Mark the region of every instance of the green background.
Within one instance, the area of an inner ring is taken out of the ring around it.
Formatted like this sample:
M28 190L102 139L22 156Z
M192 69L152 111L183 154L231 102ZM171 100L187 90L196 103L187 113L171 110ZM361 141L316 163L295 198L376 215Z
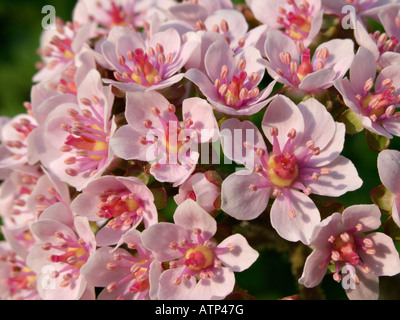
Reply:
M70 21L75 1L59 0L28 0L8 1L0 0L0 39L1 43L0 58L0 115L12 116L25 111L23 103L30 100L31 79L36 72L35 65L40 59L36 52L42 30L41 23L45 15L41 13L43 5L53 5L56 9L57 16ZM296 279L293 277L289 257L284 250L266 248L260 251L260 257L250 269L241 273L236 273L237 284L259 299L278 299L297 293ZM336 200L347 206L358 204L371 204L370 191L381 183L377 171L377 153L368 148L364 132L351 136L347 136L343 155L351 159L355 165L364 183L359 190L347 194ZM399 276L389 278L381 277L382 299L399 299ZM327 299L346 299L343 289L328 276L323 281L322 285ZM392 140L390 148L400 150L399 137ZM174 209L174 203L170 206Z

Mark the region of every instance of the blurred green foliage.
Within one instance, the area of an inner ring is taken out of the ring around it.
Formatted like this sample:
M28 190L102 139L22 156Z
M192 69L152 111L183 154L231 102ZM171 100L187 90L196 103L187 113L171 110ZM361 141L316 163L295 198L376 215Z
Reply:
M36 71L35 65L40 59L36 52L40 42L40 36L42 32L42 20L46 14L42 14L42 8L46 5L52 5L55 7L57 16L65 20L71 20L72 12L75 2L70 0L20 0L16 1L0 0L0 37L1 41L0 60L0 86L1 90L0 99L0 115L12 116L25 111L23 103L30 100L30 91L32 84L32 78Z

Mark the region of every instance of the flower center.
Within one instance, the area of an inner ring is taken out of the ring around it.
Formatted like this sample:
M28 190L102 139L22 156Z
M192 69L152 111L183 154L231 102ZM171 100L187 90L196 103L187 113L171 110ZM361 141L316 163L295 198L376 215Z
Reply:
M130 290L136 293L137 292L142 292L147 290L150 288L150 284L148 274L148 269L146 268L141 268L136 272L135 273L135 284L130 287Z
M36 276L34 272L30 269L25 266L21 268L17 267L14 267L12 273L8 279L7 283L10 290L11 295L12 294L16 293L21 290L34 290L36 287Z
M75 58L75 53L72 47L73 40L77 33L77 31L72 23L68 23L64 24L59 18L56 22L58 33L59 34L52 37L48 44L41 53L44 56L48 58L55 58L48 66L49 69L55 68L53 67L60 62L66 62L70 61Z
M221 99L227 106L238 109L245 103L249 100L255 98L259 93L259 89L257 85L260 79L260 75L256 72L255 72L248 76L247 72L243 70L245 70L246 65L246 61L243 59L238 62L238 73L234 75L230 80L228 76L229 72L229 68L225 65L221 68L220 77L216 79L214 85L216 89L217 89Z
M299 65L298 61L292 60L290 53L286 52L281 52L279 55L280 60L285 66L284 70L277 68L276 71L280 76L286 78L296 86L298 86L306 76L310 74L325 68L326 62L329 57L329 50L325 47L318 50L315 54L313 64L311 61L311 54L310 49L299 46L299 51L301 51L301 60Z
M337 252L338 252L338 254L336 258L337 261L349 262L353 265L357 265L360 261L359 255L356 252L356 247L353 235L345 233L344 233L335 240L332 244L332 249Z
M297 71L297 75L300 81L302 81L306 75L307 76L309 74L314 72L313 66L312 66L310 58L310 50L308 49L306 49L302 57L302 61Z
M200 245L200 244L195 247L186 251L185 259L186 257L185 264L190 269L198 271L209 267L214 264L213 263L214 258L214 254L213 250L210 249L203 245Z
M334 281L340 282L342 278L340 274L342 266L349 265L355 266L359 265L364 273L371 273L371 268L361 260L358 251L368 255L375 255L376 253L372 239L365 237L359 234L357 236L354 232L360 232L363 228L362 224L358 223L355 227L337 236L332 235L327 239L330 243L330 256L320 264L320 268L326 268L331 261L333 261L335 268L335 272L333 275ZM355 281L357 286L359 284L359 280L356 274L350 270Z
M287 19L291 25L289 32L290 37L295 40L300 40L304 38L309 33L311 29L311 25L309 21L307 19L305 15L299 14L294 14L291 12L287 15Z
M225 96L225 100L227 104L234 105L240 100L239 95L241 90L242 90L244 82L247 77L247 76L246 72L240 72L238 76L234 75L232 80L228 87L228 88L227 92Z
M154 82L155 77L159 74L158 70L150 63L148 55L145 53L140 49L136 49L135 52L134 58L133 60L136 65L133 73L132 74L132 78L135 82L139 84L143 84L143 80L142 82L143 76L146 80L148 85L151 86Z
M161 44L157 44L155 48L149 47L146 53L142 48L139 48L134 51L130 50L125 55L120 55L118 58L119 65L126 71L120 72L114 72L114 75L117 80L127 83L136 83L146 87L150 87L154 84L158 84L163 78L164 73L173 60L173 56L170 52L165 56L163 47Z
M73 109L69 109L68 112L71 118L74 122L73 126L66 124L61 124L61 129L69 133L65 140L64 144L60 150L67 153L71 153L72 151L76 151L76 156L66 158L64 162L69 167L65 170L68 175L72 176L76 176L80 173L90 170L93 175L101 165L105 163L108 155L108 133L101 129L104 125L103 120L96 110L90 104L95 115L88 109L82 110L82 115L77 111ZM85 102L88 106L89 102Z
M312 17L310 14L310 5L307 0L298 5L296 1L286 0L287 4L289 5L286 9L282 7L279 8L279 15L276 22L280 23L286 30L286 33L294 40L302 40L307 38L311 29L311 25Z
M111 21L110 25L111 28L115 26L121 26L126 27L124 12L116 5L114 1L111 1L111 10L107 11L108 15L109 14Z
M357 95L356 98L359 101L364 115L370 118L374 122L394 117L394 118L398 118L399 114L395 114L396 104L398 104L400 98L393 95L395 88L392 86L393 82L391 79L386 79L382 81L382 87L377 90L373 93L370 91L374 84L372 77L365 82L364 89L364 95Z
M72 266L76 269L80 269L81 268L84 263L85 265L88 256L88 252L82 247L69 247L66 252L60 255L52 255L51 257L51 261L54 262L63 262L68 264Z
M128 191L116 191L110 190L104 192L99 198L100 202L97 213L98 217L108 219L113 219L108 222L107 226L114 230L120 229L124 226L128 227L136 223L142 219L143 212L143 208L140 201L135 194L131 193Z
M297 178L298 174L298 167L296 163L296 158L294 154L285 153L287 154L274 155L269 158L268 163L269 168L268 172L270 180L274 185L281 187L287 187L291 185L293 181Z
M173 123L173 125L172 126L170 121L166 127L165 133L162 138L162 144L165 148L167 155L176 155L180 152L179 151L183 145L183 141L179 141L179 137L182 131L182 129L178 123Z

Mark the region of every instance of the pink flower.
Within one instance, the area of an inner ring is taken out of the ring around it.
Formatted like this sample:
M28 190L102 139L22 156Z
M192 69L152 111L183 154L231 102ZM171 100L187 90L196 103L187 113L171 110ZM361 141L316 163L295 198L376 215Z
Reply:
M135 228L143 221L146 228L158 222L157 210L154 204L154 196L144 183L140 179L133 177L104 176L94 180L88 184L76 198L72 201L71 206L72 211L78 215L87 217L91 221L99 222L109 221L99 231L96 235L96 241L98 246L112 245L117 243L120 239L122 235L130 229Z
M221 35L228 43L233 50L240 48L244 45L242 40L248 31L249 27L245 18L242 13L234 9L220 9L208 15L206 19L202 20L198 20L195 25L194 30L199 31L211 31Z
M265 65L272 78L290 87L297 88L304 92L311 93L330 88L333 84L335 80L342 78L348 70L353 59L354 53L354 42L349 39L334 39L320 44L316 49L312 58L310 50L296 44L292 39L278 31L274 30L270 30L265 43L265 53L268 60L264 60Z
M27 167L26 171L13 171L7 179L0 185L0 215L4 226L11 229L23 227L27 227L29 223L36 220L35 214L28 206L28 200L35 187L38 180L42 175L39 171L39 167Z
M87 287L87 282L85 278L81 273L81 268L87 261L89 257L96 250L96 245L93 233L86 217L74 217L74 225L70 227L57 220L42 219L31 224L31 230L38 242L31 250L27 257L27 265L37 273L37 281L40 285L37 288L42 299L47 300L77 300L85 297L94 296L94 287Z
M378 158L378 170L380 179L383 184L388 190L394 194L394 199L392 207L392 217L394 222L400 227L400 190L398 182L400 175L400 152L396 150L384 150L379 153Z
M154 33L149 39L145 40L141 34L131 29L119 27L114 27L111 31L106 41L101 46L102 52L114 73L115 80L111 79L103 79L104 83L109 83L124 91L141 90L159 90L170 86L178 82L183 78L184 74L179 72L194 51L198 46L198 41L187 41L182 43L181 37L175 29L171 28L165 31Z
M84 46L65 70L57 76L51 78L45 83L39 83L32 87L31 98L32 96L32 110L34 117L37 118L35 111L36 108L40 109L42 103L47 102L49 97L63 95L72 95L76 97L78 93L78 89L90 71L96 68L96 57L94 52L88 46ZM35 97L37 101L33 101ZM35 93L36 86L37 88Z
M97 298L99 300L157 300L158 284L159 277L163 269L160 262L155 260L151 251L147 250L143 245L141 240L142 234L135 229L131 229L122 236L121 240L116 248L106 247L99 248L95 253L91 255L87 263L83 266L81 271L91 286L104 288ZM119 247L125 243L130 252ZM134 254L131 253L134 249Z
M76 102L68 101L55 106L45 119L43 125L36 129L32 141L36 148L39 160L47 170L61 180L80 190L96 176L100 176L113 160L113 155L109 148L109 140L116 128L113 117L110 121L114 98L110 87L104 87L101 82L100 73L96 70L91 70L79 88Z
M213 171L208 171L204 173L199 172L194 174L190 177L181 185L179 189L179 193L174 197L175 202L179 205L187 199L191 199L197 202L203 209L209 213L212 213L220 209L220 204L221 186L222 180L219 176L217 172Z
M302 42L305 47L309 46L317 35L321 28L323 20L323 12L321 9L321 0L292 0L288 1L276 0L252 0L249 6L253 13L256 19L266 25L271 29L283 29L283 32L295 41Z
M362 183L353 164L346 158L340 155L343 148L345 129L343 124L335 122L324 106L316 100L311 98L297 106L289 99L279 94L267 108L262 124L263 132L273 147L269 152L262 136L255 125L248 121L241 122L236 119L228 119L221 124L221 137L224 154L230 159L245 166L247 170L234 173L222 182L222 201L221 210L239 220L251 220L257 218L266 208L271 196L275 197L271 210L271 223L281 237L289 241L301 241L306 244L309 242L313 228L320 220L320 215L316 206L308 196L312 193L322 195L336 197L359 188Z
M389 10L383 10L379 15L381 22L388 31L382 33L378 30L372 34L368 32L364 25L359 21L356 22L354 34L356 40L359 45L371 51L376 61L378 69L382 69L391 65L400 65L400 60L399 33L394 31L392 25L395 24L395 19L392 14L395 10L391 9Z
M43 169L44 173L36 182L36 183L26 202L27 206L31 212L33 212L36 220L39 219L46 210L56 204L57 206L48 211L44 216L48 216L52 210L56 210L54 211L60 210L60 207L63 206L69 207L71 200L68 184L57 179L56 179L45 170Z
M83 24L93 20L97 26L93 36L106 35L115 26L119 26L131 28L139 28L144 27L146 20L151 19L152 15L157 14L162 15L167 9L166 3L171 5L175 2L171 1L163 1L159 0L155 1L151 0L102 0L98 1L88 0L79 0L76 5L73 12L73 21Z
M251 248L244 237L237 233L227 238L218 245L214 244L212 238L217 230L216 221L193 200L189 199L177 207L174 216L174 224L165 222L156 224L143 231L142 240L145 247L152 251L156 259L162 262L169 262L170 268L162 273L160 278L158 296L160 300L170 299L175 300L192 300L223 299L232 292L235 283L234 272L240 272L250 267L258 257L258 252Z
M11 119L1 127L0 138L8 155L0 160L0 168L17 168L25 165L28 161L28 138L30 134L37 126L36 120L28 114L18 114Z
M400 126L399 115L395 110L399 104L400 84L400 66L391 66L384 68L377 76L377 66L373 54L367 49L360 47L350 68L350 80L346 78L336 81L335 86L343 98L344 103L359 116L364 128L376 134L384 136L391 139L392 135L400 136Z
M198 20L194 26L190 25L176 26L177 30L182 29L181 33L184 37L189 38L199 39L200 43L199 47L192 55L185 65L186 70L194 68L199 70L206 74L206 71L204 59L208 49L217 40L226 40L233 52L237 55L246 47L254 47L264 53L264 45L268 29L267 25L263 25L250 29L243 14L236 10L222 9L214 12L208 16L204 21ZM167 25L171 25L170 21Z
M22 257L27 255L27 251L36 243L34 238L28 227L32 222L37 221L44 211L47 211L42 217L51 218L54 216L59 216L61 208L69 203L69 191L68 186L51 178L46 171L44 175L36 166L25 172L15 171L5 180L0 189L0 204L1 208L0 213L4 225L2 227L2 234L6 237L8 242L13 243L13 249ZM54 204L58 204L57 208L45 210Z
M0 300L39 300L41 299L36 288L37 284L36 277L36 273L26 266L25 257L22 257L15 252L11 241L0 241Z
M381 214L379 208L374 205L355 205L344 210L343 214L335 213L316 226L312 236L310 245L314 250L306 261L302 277L299 279L299 283L307 287L313 287L319 284L325 275L330 262L334 263L335 269L333 276L335 281L339 282L343 280L342 284L349 299L377 299L379 294L379 276L392 276L400 272L400 262L399 255L391 238L383 233L370 231L376 230L381 224Z
M258 61L262 59L260 52L253 47L247 47L239 54L235 55L229 45L225 40L220 40L213 43L208 49L204 59L206 74L196 69L189 69L184 76L198 86L201 91L216 110L229 115L250 115L256 113L266 106L270 100L268 97L271 93L276 82L274 81L269 84L267 88L260 92L258 87L264 76L265 71L265 67Z
M182 107L183 123L180 123L175 113L176 109L164 96L157 92L129 92L127 96L126 110L125 115L128 123L117 130L110 143L116 156L128 160L133 159L151 163L150 173L160 182L170 182L177 186L181 184L188 178L195 168L199 158L198 147L199 143L207 143L218 134L218 126L211 107L205 100L198 98L189 98L184 100Z
M35 82L45 82L50 81L59 76L70 66L74 63L75 57L78 55L90 38L93 25L89 22L83 25L75 24L69 22L65 23L57 17L55 29L48 29L43 32L41 38L41 45L39 51L43 61L39 64L40 70L34 75L33 80Z

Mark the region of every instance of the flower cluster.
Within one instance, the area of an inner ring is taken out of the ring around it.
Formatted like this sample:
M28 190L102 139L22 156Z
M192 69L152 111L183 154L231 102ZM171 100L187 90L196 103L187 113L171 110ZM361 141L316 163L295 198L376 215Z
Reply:
M53 28L43 31L39 51L41 57L40 70L34 75L30 101L25 103L26 112L12 118L0 117L0 208L2 240L0 244L0 299L102 300L107 299L138 300L250 298L250 294L237 285L235 274L251 268L257 261L262 248L286 244L290 249L302 247L305 254L297 279L301 294L319 285L328 273L342 285L349 299L379 299L379 276L393 276L400 273L400 259L395 244L400 238L400 151L389 149L389 143L400 137L400 66L400 2L394 1L259 0L238 1L222 0L161 1L155 0L77 0L71 21L65 22L58 17ZM368 145L377 155L376 170L383 184L371 191L372 204L354 203L345 208L334 200L363 186L363 182L349 152L344 156L346 137L365 130ZM355 10L351 29L344 28L342 8L346 4Z

